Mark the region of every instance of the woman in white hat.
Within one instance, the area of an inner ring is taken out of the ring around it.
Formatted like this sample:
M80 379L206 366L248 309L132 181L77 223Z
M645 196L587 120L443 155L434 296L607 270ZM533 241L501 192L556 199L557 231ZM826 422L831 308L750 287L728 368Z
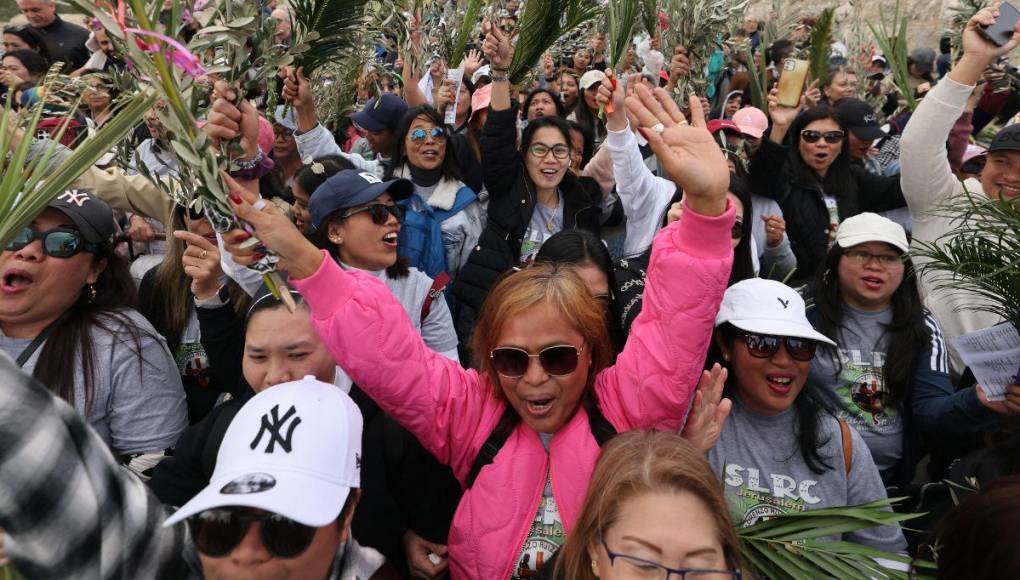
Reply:
M858 433L825 411L814 384L808 379L817 345L835 343L812 328L806 317L804 300L792 289L779 282L754 278L737 283L727 290L717 317L715 340L729 373L728 392L734 403L717 445L709 452L709 461L721 476L736 521L746 526L780 513L868 503L886 498L885 490L868 448ZM907 545L899 526L882 526L833 537L893 552L903 552Z

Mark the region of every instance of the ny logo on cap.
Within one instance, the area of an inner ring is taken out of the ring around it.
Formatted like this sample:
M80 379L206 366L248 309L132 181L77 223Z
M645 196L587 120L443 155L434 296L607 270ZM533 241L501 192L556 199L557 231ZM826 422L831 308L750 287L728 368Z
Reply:
M370 183L375 184L383 183L377 176L371 173L366 172L362 172L358 174L363 178Z
M867 123L876 123L877 125L877 119L876 115L870 114L866 114L863 118L864 122Z
M66 202L69 204L74 204L81 208L90 198L89 193L75 189L66 191L57 198Z
M279 417L279 405L274 405L269 413L262 416L261 426L250 446L252 450L256 449L264 433L269 433L269 440L264 453L273 453L277 442L286 453L290 453L292 449L292 437L295 429L301 422L301 418L296 416L296 409L292 405L283 417ZM283 427L293 415L294 419L290 424L285 436L281 435Z

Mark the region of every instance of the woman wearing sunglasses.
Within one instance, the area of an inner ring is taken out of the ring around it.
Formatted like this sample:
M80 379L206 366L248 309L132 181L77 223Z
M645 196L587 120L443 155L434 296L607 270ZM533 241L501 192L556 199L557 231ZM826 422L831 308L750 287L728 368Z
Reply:
M424 105L409 110L396 129L395 147L392 156L394 163L386 173L385 179L404 178L414 185L414 192L406 199L398 201L407 214L400 235L398 253L413 266L433 278L444 272L454 280L477 242L484 224L483 209L474 191L464 183L457 149L452 145L450 131L440 114L430 106Z
M71 405L96 429L114 454L138 473L153 467L176 442L187 423L185 396L177 366L163 339L135 309L135 289L125 261L114 252L110 243L114 233L113 214L108 205L83 189L68 189L14 236L0 256L0 349Z
M632 336L614 364L603 309L572 266L542 263L505 277L492 289L473 335L473 351L479 371L466 369L426 348L398 302L372 276L344 270L306 241L280 211L270 205L256 210L252 194L234 190L231 195L238 216L254 226L260 240L278 254L310 305L317 329L337 361L366 392L468 486L452 523L449 552L451 571L455 577L502 578L532 573L560 544L573 525L600 446L596 432L651 428L678 432L689 407L688 433L707 449L705 416L717 420L715 387L720 374L700 373L715 310L729 274L732 250L728 239L734 216L726 199L725 160L701 122L692 128L664 90L653 95L642 87L630 105L666 167L687 193L685 214L656 238L656 252L650 268L644 313L635 323ZM240 247L241 230L226 234L229 249L242 264L254 260L253 249ZM498 448L489 462L475 463L487 441ZM490 439L496 432L503 435L502 446ZM700 375L704 393L694 396ZM649 128L662 124L662 136Z
M836 506L857 505L886 498L886 492L866 444L858 433L823 409L817 385L808 379L818 344L835 345L830 339L813 329L806 318L804 301L794 290L779 282L754 278L729 287L716 318L715 345L729 371L728 395L733 401L731 417L724 423L719 441L709 453L709 460L722 478L735 520L741 525L749 525L774 514ZM899 526L885 526L844 534L842 539L893 552L902 552L907 546Z
M922 305L914 267L907 253L910 247L901 225L875 214L865 213L845 220L838 229L836 244L829 250L815 295L817 330L836 341L836 348L827 348L817 356L811 370L811 380L818 384L837 416L847 421L862 435L887 486L910 484L927 445L938 459L930 465L944 467L944 462L954 458L996 416L993 411L1006 412L1003 404L988 401L980 386L956 391L950 380L946 345L938 322Z
M784 215L797 217L787 223L787 232L798 267L793 277L794 283L807 282L815 275L835 237L840 221L865 211L882 212L905 206L898 177L883 177L870 174L862 168L850 164L845 126L835 110L823 105L801 111L801 107L785 107L778 103L778 89L773 89L769 97L769 113L773 123L768 139L763 140L750 165L752 193L778 201Z
M673 577L708 580L737 580L741 577L739 544L718 479L703 455L678 435L664 432L632 431L618 436L606 446L599 458L578 520L556 562L556 578L579 580L626 580L636 578L660 580Z
M459 302L458 329L460 336L468 336L474 319L490 289L500 275L516 266L530 262L547 239L561 230L585 229L598 237L600 232L602 191L593 179L576 176L567 170L571 163L571 135L566 121L556 116L540 117L529 123L521 136L519 149L517 134L517 104L511 102L509 80L506 73L513 52L509 39L504 32L495 28L483 46L491 64L493 78L491 103L481 142L485 185L489 195L487 224L454 286L454 293Z

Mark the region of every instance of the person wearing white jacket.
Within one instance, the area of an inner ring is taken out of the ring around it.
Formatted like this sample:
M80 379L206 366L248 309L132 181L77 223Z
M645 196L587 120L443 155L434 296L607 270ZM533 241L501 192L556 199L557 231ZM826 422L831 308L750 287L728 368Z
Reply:
M998 9L990 7L979 11L967 24L963 36L963 56L946 77L928 93L912 116L901 138L901 186L908 205L913 223L912 247L916 249L923 243L932 243L958 228L959 224L936 210L969 193L987 196L993 199L1020 197L1020 125L1007 126L994 137L988 151L988 161L979 179L958 180L951 170L945 144L951 129L964 110L966 102L987 65L1020 44L1020 24L1011 40L1000 48L989 42L978 32L978 27L992 24L998 15ZM948 339L973 331L990 327L1002 321L999 316L972 309L983 300L975 293L964 291L936 291L932 272L928 271L921 274L920 289L926 307L935 314ZM951 346L950 352L954 375L961 376L965 366ZM919 268L929 261L918 257L914 262Z

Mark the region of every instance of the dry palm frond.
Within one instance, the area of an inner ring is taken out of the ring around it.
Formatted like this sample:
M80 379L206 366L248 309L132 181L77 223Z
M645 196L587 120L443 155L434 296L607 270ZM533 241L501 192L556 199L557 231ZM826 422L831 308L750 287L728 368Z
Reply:
M290 52L295 56L295 65L304 67L306 75L310 75L319 67L329 62L343 57L352 47L360 46L361 36L364 32L366 21L365 15L367 0L290 0L294 17L293 34L294 44Z
M811 31L809 47L809 79L821 81L828 76L829 64L829 56L833 39L833 25L835 13L834 8L823 9Z
M712 54L721 49L724 38L738 18L742 16L748 0L667 0L662 3L668 20L668 28L663 34L663 45L669 50L665 53L670 55L677 46L685 47L691 62L691 73L686 77L682 78L675 88L675 98L681 103L685 103L688 95L705 95L708 83L707 66Z
M514 53L508 72L511 83L520 84L531 72L545 52L561 37L581 24L598 16L602 9L588 0L527 0L521 12L517 26L518 36Z

